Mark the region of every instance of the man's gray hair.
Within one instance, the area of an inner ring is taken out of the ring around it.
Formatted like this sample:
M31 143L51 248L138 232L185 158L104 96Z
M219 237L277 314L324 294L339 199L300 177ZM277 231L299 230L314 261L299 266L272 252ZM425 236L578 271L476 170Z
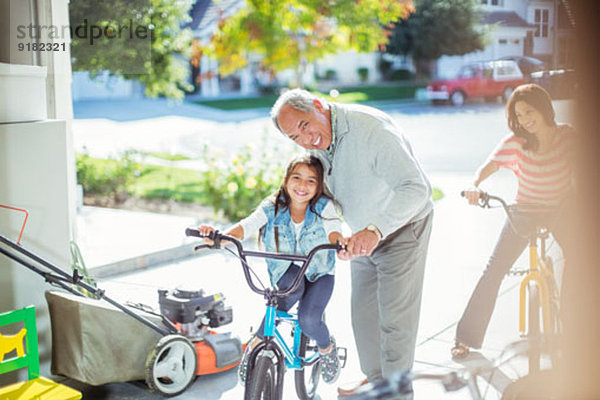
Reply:
M295 109L304 112L311 112L315 109L314 100L319 100L326 106L325 102L306 90L296 88L287 91L280 95L280 96L271 108L270 115L275 127L281 132L283 132L277 121L282 108L284 105L288 105Z

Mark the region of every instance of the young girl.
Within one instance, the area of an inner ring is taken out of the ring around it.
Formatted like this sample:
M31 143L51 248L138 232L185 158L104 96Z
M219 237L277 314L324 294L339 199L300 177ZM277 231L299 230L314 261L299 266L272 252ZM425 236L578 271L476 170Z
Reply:
M341 224L334 207L332 199L324 193L323 168L317 157L307 155L295 159L288 165L282 185L272 197L268 198L249 216L228 230L226 234L241 239L253 232L260 230L261 240L264 244L266 251L305 255L316 246L327 242L334 243L345 240L340 232ZM322 319L323 313L330 299L334 285L335 252L318 252L312 260L298 289L287 297L279 299L277 309L287 311L298 301L298 322L304 334L317 342L321 356L321 371L324 382L332 383L338 378L340 366L335 343ZM267 259L268 271L272 284L283 290L290 287L299 270L298 266L288 261ZM244 382L247 368L247 350L240 367L240 377ZM257 332L257 338L247 348L253 348L263 336L264 318ZM199 227L200 233L207 234L215 229L210 226L204 225Z
M476 205L481 193L479 185L502 166L513 171L518 179L517 204L538 206L542 209L557 208L555 212L522 212L515 215L516 229L520 232L527 231L540 224L547 225L560 245L567 260L570 246L565 242L570 238L566 230L568 217L564 204L572 189L572 169L569 161L574 135L570 126L556 124L554 111L549 94L542 87L532 84L518 86L506 104L508 125L513 133L502 140L488 160L476 173L473 187L465 190L465 196L470 204ZM527 245L527 239L513 230L507 220L485 270L476 287L457 327L455 345L451 351L453 357L461 358L469 354L469 348L480 348L494 308L499 287L503 278Z

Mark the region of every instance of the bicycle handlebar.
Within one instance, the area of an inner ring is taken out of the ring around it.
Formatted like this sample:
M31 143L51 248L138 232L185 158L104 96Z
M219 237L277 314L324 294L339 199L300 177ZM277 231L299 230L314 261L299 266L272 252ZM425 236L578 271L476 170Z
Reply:
M501 198L497 196L495 196L481 190L480 195L480 196L478 200L478 205L483 208L490 208L489 202L492 200L499 202L508 214L509 212L509 205ZM461 191L460 194L463 197L465 197L465 191Z
M317 252L325 250L333 250L340 251L346 247L339 244L324 244L316 246L305 256L293 254L286 254L269 252L253 251L244 250L243 246L240 240L234 237L223 234L216 230L211 232L207 235L202 235L196 228L187 228L185 231L186 236L202 238L207 238L214 241L214 245L209 245L199 246L199 248L206 248L219 249L222 241L228 241L234 244L237 250L244 272L245 277L251 289L258 294L264 295L269 291L270 293L280 297L286 297L297 289L312 259ZM258 288L252 280L246 258L248 256L273 259L303 262L300 270L289 288L283 291Z
M547 235L548 225L544 224L537 226L534 233L533 231L531 234L522 232L515 220L515 212L520 211L527 213L552 212L560 209L560 206L556 207L531 204L515 204L511 205L507 204L505 200L497 196L492 195L481 190L477 205L483 208L490 208L490 201L494 201L499 202L506 214L509 222L515 232L524 237L540 237L538 233L543 236ZM460 196L465 197L465 191L461 191ZM537 231L541 229L541 233Z

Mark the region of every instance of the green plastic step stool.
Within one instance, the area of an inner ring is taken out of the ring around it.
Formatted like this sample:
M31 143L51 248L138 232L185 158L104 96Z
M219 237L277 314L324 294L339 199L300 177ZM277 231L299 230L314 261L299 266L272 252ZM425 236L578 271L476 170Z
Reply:
M24 400L33 398L43 400L77 400L83 398L81 393L69 387L40 376L38 344L35 310L34 306L29 306L21 309L0 314L0 327L21 322L25 325L16 335L8 336L0 335L0 375L23 368L27 368L29 381L25 382L20 382L0 388L0 398L8 400ZM13 352L16 351L16 357L6 358L6 354Z

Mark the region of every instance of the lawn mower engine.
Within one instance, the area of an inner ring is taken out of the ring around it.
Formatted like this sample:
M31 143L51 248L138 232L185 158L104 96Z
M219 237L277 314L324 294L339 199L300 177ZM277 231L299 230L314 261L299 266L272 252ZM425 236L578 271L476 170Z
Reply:
M203 289L193 290L178 288L172 291L158 289L160 311L162 315L175 324L183 335L187 337L194 343L198 357L197 376L219 372L233 368L239 364L242 354L242 345L240 339L229 333L217 333L211 329L226 325L233 321L232 307L226 307L224 303L225 298L221 293L205 296Z

